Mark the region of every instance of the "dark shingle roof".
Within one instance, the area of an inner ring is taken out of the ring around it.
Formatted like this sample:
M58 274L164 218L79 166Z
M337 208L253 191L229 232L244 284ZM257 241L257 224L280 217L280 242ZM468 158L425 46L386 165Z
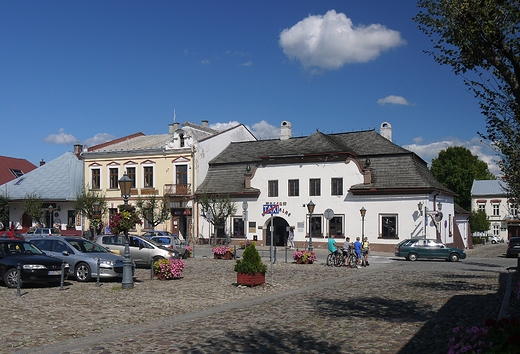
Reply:
M304 158L309 158L321 156L333 156L348 155L356 157L363 163L369 158L372 174L372 183L355 185L350 188L354 192L377 192L397 190L439 190L451 194L455 194L437 181L428 169L426 162L413 153L393 143L373 130L366 131L332 134L327 134L316 132L309 136L292 138L285 140L267 140L232 143L210 162L208 173L203 183L199 187L196 193L242 193L259 192L255 189L245 189L244 176L247 164L253 166L260 163L272 163L268 160L285 159L297 156Z

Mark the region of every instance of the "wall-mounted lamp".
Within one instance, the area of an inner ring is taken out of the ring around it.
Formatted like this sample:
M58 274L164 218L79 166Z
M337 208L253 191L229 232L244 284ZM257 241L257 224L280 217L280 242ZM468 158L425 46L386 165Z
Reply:
M423 214L423 202L419 202L418 205L418 209L420 213L421 217Z

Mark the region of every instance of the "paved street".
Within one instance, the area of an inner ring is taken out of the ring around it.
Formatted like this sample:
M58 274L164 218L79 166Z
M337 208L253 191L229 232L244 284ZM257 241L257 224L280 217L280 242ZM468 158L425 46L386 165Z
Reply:
M86 284L69 281L61 292L58 288L24 288L22 297L18 298L12 289L0 288L0 294L5 300L0 318L4 324L4 343L1 353L104 353L212 353L216 352L269 353L424 353L446 353L449 334L453 327L479 325L488 317L496 318L502 306L509 269L516 266L518 260L504 258L505 244L482 246L468 252L468 258L462 262L428 261L409 262L389 254L376 254L371 257L370 266L362 269L333 268L324 265L326 251L318 251L318 262L311 265L300 265L278 261L273 267L273 274L267 274L267 285L253 288L237 287L233 261L217 260L201 256L187 260L183 279L171 281L150 280L149 269L138 269L135 289L123 291L117 282L103 282L99 288L95 282Z

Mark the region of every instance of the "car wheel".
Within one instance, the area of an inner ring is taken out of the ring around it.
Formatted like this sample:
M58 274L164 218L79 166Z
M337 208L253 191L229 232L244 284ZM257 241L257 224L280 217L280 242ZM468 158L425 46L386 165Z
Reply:
M452 262L457 262L459 259L459 255L456 253L452 253L451 255L450 253L449 260Z
M498 242L494 240L491 241L492 244L496 244Z
M80 263L76 266L75 271L75 276L78 282L86 282L90 280L91 278L91 270L88 264L84 263Z
M4 275L4 281L5 285L9 288L16 288L18 283L17 282L17 270L16 268L12 268L8 270L7 270Z
M418 257L417 254L413 253L410 253L407 258L410 261L416 261Z

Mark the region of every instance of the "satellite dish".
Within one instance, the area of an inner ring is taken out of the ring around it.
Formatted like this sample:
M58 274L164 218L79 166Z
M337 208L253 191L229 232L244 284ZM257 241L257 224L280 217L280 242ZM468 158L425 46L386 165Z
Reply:
M434 217L435 222L439 222L441 221L443 217L443 213L441 212L437 212Z

